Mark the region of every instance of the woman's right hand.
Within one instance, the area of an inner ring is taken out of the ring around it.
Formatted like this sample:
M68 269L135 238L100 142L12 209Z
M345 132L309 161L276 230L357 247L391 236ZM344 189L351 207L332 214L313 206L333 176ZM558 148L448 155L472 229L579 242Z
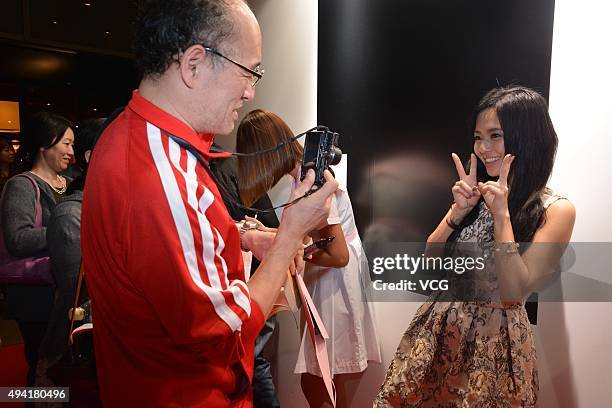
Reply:
M457 154L452 153L452 158L455 164L459 179L452 187L452 192L454 200L451 213L451 218L454 223L458 224L477 204L481 195L477 185L477 157L472 153L470 157L470 172L466 174L461 161Z

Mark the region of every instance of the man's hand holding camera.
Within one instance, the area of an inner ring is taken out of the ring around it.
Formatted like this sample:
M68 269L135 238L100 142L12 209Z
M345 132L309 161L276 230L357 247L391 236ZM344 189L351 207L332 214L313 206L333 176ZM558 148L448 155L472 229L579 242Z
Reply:
M286 272L289 268L298 270L303 268L302 256L300 253L303 249L303 238L311 230L325 226L331 204L331 196L338 189L338 184L329 171L324 171L325 184L310 195L303 197L306 193L312 189L315 179L315 174L314 170L309 170L305 177L296 187L290 200L292 201L300 197L302 198L284 210L281 222L273 242L266 253L258 270L248 283L252 297L258 304L265 315L269 313L281 287L284 283L286 278Z
M328 216L331 204L331 195L338 189L338 183L327 169L324 173L325 183L313 193L285 209L279 229L279 233L286 226L297 232L301 243L302 238L310 231L324 227ZM309 170L304 178L296 187L290 200L292 201L304 195L313 188L315 179L315 174L314 170Z

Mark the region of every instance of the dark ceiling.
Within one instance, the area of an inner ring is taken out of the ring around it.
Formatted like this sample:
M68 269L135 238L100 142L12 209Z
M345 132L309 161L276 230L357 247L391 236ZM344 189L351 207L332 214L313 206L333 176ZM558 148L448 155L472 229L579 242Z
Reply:
M20 102L21 116L43 109L62 114L74 120L95 116L106 116L118 106L124 105L138 82L138 75L130 53L133 20L136 12L136 0L99 0L2 0L2 11L0 18L0 100L15 100Z
M129 53L129 46L132 33L132 24L136 11L136 1L104 0L2 0L3 11L0 17L0 32L4 33L3 37L79 50L85 50L127 57Z

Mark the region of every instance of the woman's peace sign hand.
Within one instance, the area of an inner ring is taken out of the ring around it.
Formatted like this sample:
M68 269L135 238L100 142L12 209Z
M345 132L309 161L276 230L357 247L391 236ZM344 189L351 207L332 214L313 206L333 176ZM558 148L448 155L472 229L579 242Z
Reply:
M494 217L502 216L508 214L508 186L507 181L511 165L515 157L507 153L504 158L501 165L499 177L497 181L490 181L486 183L479 183L478 187L484 199L487 206Z
M457 222L464 218L478 202L481 194L477 187L477 160L475 154L472 153L470 157L470 169L467 175L465 171L460 159L457 154L452 153L452 158L455 164L456 169L460 179L453 185L452 190L455 205L453 205L451 217L454 222Z

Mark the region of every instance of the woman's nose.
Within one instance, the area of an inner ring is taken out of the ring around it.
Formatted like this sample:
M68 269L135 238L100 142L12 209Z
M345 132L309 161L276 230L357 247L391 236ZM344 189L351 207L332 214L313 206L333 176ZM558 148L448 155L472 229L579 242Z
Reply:
M480 147L481 151L485 152L491 150L491 142L486 140L482 140L480 144Z

